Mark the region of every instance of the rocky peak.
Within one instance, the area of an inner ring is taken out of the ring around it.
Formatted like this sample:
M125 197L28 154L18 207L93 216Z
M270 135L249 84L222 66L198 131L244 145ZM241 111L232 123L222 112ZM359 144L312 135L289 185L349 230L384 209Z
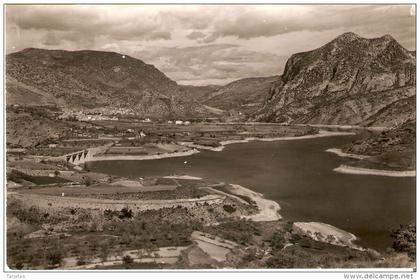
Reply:
M344 105L339 103L360 95L368 95L374 92L382 92L415 85L415 59L413 55L399 44L395 39L388 35L372 39L363 38L352 32L348 32L341 35L318 49L306 52L294 54L287 62L280 82L271 89L265 106L257 115L256 119L265 121L329 123L358 123L386 102L395 102L399 98L408 97L405 93L400 96L394 96L388 100L371 99L368 101L378 104L369 104L365 111L359 112L354 108L354 104L338 109ZM335 111L331 113L328 102L335 102L333 106ZM325 112L320 111L323 106ZM408 94L412 94L411 89Z
M346 32L339 36L334 39L334 41L341 42L349 42L351 41L363 39L363 38L356 34L357 33L351 32Z

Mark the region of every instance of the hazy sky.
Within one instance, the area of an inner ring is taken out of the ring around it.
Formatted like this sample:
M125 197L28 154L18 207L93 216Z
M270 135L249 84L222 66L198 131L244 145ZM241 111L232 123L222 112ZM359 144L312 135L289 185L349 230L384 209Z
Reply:
M232 6L181 6L123 5L119 6L105 5L25 5L13 6L7 5L6 10L6 51L10 53L30 47L53 49L78 50L85 49L113 51L132 56L154 65L168 76L181 84L223 84L240 78L281 74L287 58L294 53L310 50L321 46L344 32L352 31L364 37L370 38L390 34L409 50L415 50L415 20L414 11L411 6L392 6L388 5L366 6L297 5L257 6L236 5Z

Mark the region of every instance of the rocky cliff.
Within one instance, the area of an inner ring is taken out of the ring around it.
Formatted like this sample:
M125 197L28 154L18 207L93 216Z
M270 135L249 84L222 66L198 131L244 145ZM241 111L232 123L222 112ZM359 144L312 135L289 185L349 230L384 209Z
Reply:
M353 33L345 33L320 48L306 52L292 55L286 64L284 72L280 79L271 87L267 100L262 108L251 119L259 121L297 123L326 124L362 124L373 125L377 124L389 126L404 122L415 115L411 113L400 114L394 109L393 118L385 122L377 118L383 117L388 106L401 106L405 104L396 102L415 96L415 54L405 49L394 39L389 34L379 38L369 39L363 38ZM413 111L413 106L408 106L407 110Z

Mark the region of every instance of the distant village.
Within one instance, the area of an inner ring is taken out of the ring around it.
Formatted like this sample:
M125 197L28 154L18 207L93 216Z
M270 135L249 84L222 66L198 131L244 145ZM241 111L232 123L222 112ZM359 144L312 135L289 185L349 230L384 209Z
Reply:
M114 121L118 121L122 119L132 118L136 118L138 115L129 109L107 109L106 112L96 111L85 111L81 110L77 111L66 111L57 118L64 120L90 121L103 121L107 120ZM177 119L179 120L167 120L167 124L184 125L190 125L192 120L183 120ZM148 123L154 122L149 118L143 118L138 120L141 122ZM217 118L208 118L204 121L217 121Z

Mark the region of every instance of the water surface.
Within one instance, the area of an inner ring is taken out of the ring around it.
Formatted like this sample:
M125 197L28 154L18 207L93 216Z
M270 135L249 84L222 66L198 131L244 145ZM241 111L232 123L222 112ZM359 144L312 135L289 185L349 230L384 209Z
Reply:
M354 140L357 136L336 136L331 137L288 141L264 142L253 142L229 145L221 152L203 151L193 156L144 161L112 161L92 162L87 165L93 171L124 176L133 177L180 174L185 174L242 185L263 194L268 198L277 201L282 208L280 212L284 219L294 221L316 221L328 223L353 233L360 238L360 244L381 250L391 246L389 231L399 225L415 221L415 178L398 178L377 176L340 174L332 170L348 159L324 151L329 148L338 147Z

